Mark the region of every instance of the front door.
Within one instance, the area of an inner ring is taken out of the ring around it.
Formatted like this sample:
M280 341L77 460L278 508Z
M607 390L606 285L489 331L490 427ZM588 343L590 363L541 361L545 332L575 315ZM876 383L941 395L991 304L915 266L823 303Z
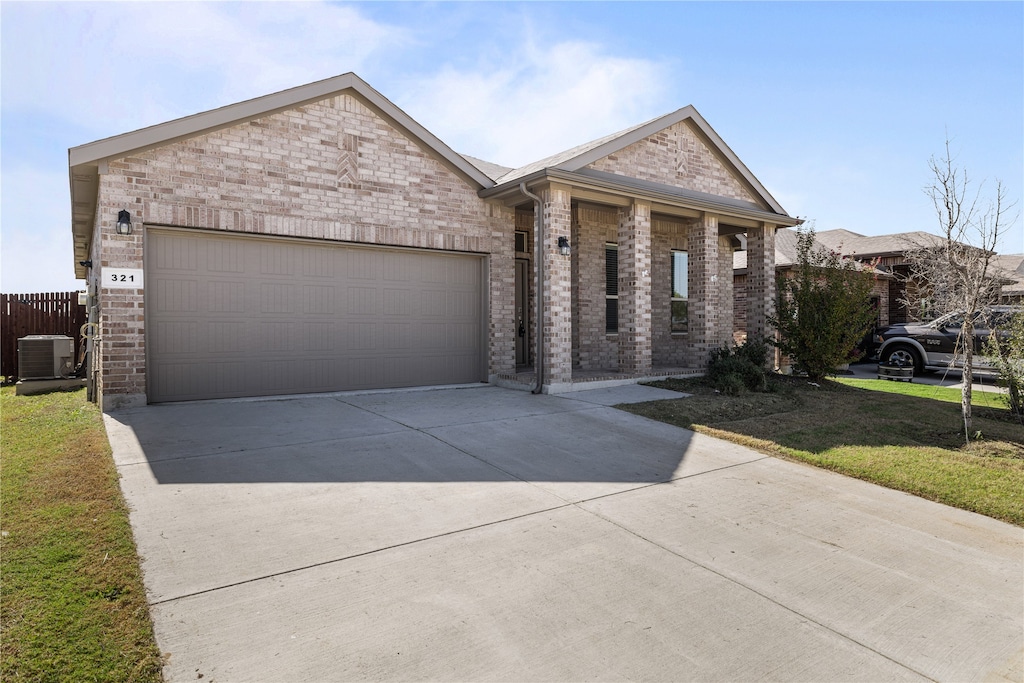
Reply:
M528 289L529 259L515 259L515 318L513 322L515 331L515 350L517 366L524 366L529 364L529 322Z

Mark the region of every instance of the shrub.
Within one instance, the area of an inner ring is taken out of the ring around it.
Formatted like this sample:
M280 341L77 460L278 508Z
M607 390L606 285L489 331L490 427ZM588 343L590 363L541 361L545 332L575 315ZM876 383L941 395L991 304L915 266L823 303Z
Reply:
M819 381L856 357L856 347L875 320L875 313L870 302L873 280L872 270L840 257L839 253L815 247L814 230L810 227L798 232L798 260L791 276L780 275L777 280L778 292L776 315L768 317L770 324L780 331L780 338L776 343L783 355L792 357L796 371L805 373L811 381Z
M727 346L711 351L709 366L706 379L709 384L723 393L735 396L745 390L761 392L770 390L768 378L767 363L769 352L769 346L763 339L753 338L733 349Z
M999 374L998 384L1007 388L1006 399L1009 409L1018 420L1024 423L1024 310L1016 313L1011 317L1008 328L1009 336L1005 343L999 343L995 328L987 341L986 354L991 356L993 365Z

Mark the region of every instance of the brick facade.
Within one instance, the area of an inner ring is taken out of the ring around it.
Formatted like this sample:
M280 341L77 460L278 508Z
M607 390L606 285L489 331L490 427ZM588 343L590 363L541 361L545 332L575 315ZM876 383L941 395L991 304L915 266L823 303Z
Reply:
M649 203L635 202L630 207L620 210L617 235L618 257L618 296L619 324L618 343L619 367L621 371L632 373L650 372L651 366L651 216Z
M490 375L514 371L514 339L511 335L512 304L507 297L514 279L513 210L481 200L466 182L353 96L342 95L109 162L101 177L94 248L104 265L142 269L146 225L170 226L490 254ZM105 409L146 402L143 292L101 289L100 346L96 357L102 368L99 390ZM126 208L133 214L134 235L113 235L117 211Z
M602 171L653 182L672 185L689 190L750 202L756 201L752 194L724 165L700 138L691 126L685 121L676 124L593 163L588 167L594 170Z
M545 263L545 274L542 295L544 312L543 340L542 349L545 383L555 386L572 384L572 295L571 258L560 254L557 246L560 237L571 238L571 193L568 187L556 184L540 189L544 224L544 245L542 252Z
M605 253L606 243L617 243L618 215L614 208L583 204L576 207L574 226L574 315L573 319L574 339L574 365L583 370L597 370L601 369L618 370L618 354L617 335L608 335L606 331L606 286Z
M553 175L531 177L529 190L540 197L545 242L535 252L536 220L534 204L510 181L488 194L486 179L388 103L356 85L317 100L245 118L242 122L140 147L117 158L96 157L99 188L92 234L93 278L109 267L145 268L147 227L178 228L478 254L486 257L487 371L490 381L515 375L518 328L515 306L517 260L528 262L526 360L535 367L542 360L545 392L572 387L574 371L643 374L661 367L704 368L710 350L730 342L734 325L734 293L731 240L721 234L747 230L751 269L736 311L744 315L746 329L763 330L774 290L774 223L738 229L727 216L688 206L659 205L666 195L644 199L628 182L619 188L582 189ZM684 119L679 116L655 134L630 141L595 162L579 161L581 168L743 202L753 211L774 215L757 181L708 142L718 138L697 116ZM147 402L145 290L106 289L99 283L98 391L104 410ZM688 328L672 331L673 250L688 254ZM618 330L607 329L606 246L617 249ZM113 231L117 213L124 208L133 214L134 234L120 237ZM516 251L515 231L527 232L527 250ZM571 257L559 254L558 237L569 238ZM539 331L535 303L539 297L543 307L543 329ZM536 288L537 270L543 268L542 290Z

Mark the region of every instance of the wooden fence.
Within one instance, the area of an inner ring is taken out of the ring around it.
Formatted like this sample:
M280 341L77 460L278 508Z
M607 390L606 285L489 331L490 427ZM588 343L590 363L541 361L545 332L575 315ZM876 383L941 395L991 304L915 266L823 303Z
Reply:
M86 307L78 304L78 291L70 292L22 294L0 294L0 375L9 378L16 378L18 373L17 340L28 335L67 335L74 340L75 352L74 361L76 365L80 356L82 340L80 336L80 330L87 320Z

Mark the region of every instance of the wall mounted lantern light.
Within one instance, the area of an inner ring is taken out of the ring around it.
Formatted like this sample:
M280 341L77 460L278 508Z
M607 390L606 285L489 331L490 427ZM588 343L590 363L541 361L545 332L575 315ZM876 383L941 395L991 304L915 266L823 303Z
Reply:
M125 210L121 210L118 215L116 230L117 234L122 235L128 235L132 234L132 230L131 217L129 211Z
M558 245L560 254L564 256L569 256L571 252L570 245L568 239L564 236L560 236L558 239Z

